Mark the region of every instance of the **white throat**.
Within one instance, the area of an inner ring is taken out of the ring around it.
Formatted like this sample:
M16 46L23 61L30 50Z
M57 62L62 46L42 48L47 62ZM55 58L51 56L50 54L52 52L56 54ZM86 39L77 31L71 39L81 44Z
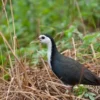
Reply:
M48 48L47 53L48 63L50 67L51 68L52 68L51 63L51 59L52 49L52 45L51 40L48 44Z

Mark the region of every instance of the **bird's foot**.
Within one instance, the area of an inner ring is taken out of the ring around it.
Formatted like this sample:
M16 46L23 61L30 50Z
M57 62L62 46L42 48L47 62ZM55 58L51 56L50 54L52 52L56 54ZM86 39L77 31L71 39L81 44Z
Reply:
M73 86L66 86L66 93L71 94L73 91Z

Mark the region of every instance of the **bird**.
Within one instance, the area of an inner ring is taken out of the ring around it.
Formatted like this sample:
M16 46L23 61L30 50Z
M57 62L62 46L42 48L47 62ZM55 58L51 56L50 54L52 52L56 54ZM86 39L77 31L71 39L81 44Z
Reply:
M48 63L51 69L54 73L64 84L73 86L76 85L81 84L85 85L89 85L100 86L100 77L99 77L92 72L82 64L78 62L79 61L73 59L69 57L67 57L63 55L59 52L57 48L54 40L51 36L47 34L42 34L44 35L39 35L39 37L38 37L40 42L47 45L47 53Z

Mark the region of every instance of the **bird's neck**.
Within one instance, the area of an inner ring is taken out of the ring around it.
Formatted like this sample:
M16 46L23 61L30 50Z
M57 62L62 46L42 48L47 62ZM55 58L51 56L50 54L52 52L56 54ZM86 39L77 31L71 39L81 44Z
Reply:
M49 63L50 68L52 68L52 62L54 59L55 55L58 51L57 50L56 45L54 41L55 40L51 40L51 41L48 45L47 55L48 61L48 65Z

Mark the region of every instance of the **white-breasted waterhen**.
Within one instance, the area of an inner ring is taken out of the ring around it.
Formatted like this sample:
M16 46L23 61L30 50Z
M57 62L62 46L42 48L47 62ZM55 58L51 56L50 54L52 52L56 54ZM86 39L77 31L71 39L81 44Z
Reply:
M49 66L50 66L52 70L56 75L59 79L61 79L64 84L72 85L73 86L79 84L91 85L95 85L99 86L100 84L100 77L97 76L88 69L81 64L77 61L69 57L66 57L59 53L57 49L56 45L53 38L50 36L46 34L44 35L40 35L39 38L40 42L46 44L48 48L47 54Z

